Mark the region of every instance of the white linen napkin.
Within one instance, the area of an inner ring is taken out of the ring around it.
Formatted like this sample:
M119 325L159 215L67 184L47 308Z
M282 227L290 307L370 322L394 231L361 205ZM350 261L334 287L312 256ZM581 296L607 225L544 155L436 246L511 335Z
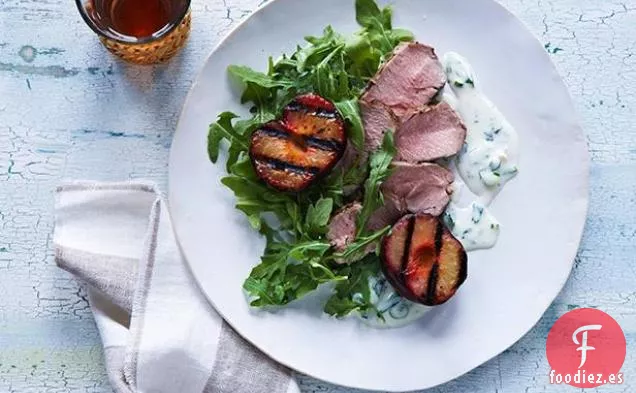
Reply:
M299 389L289 370L271 360L235 333L220 317L205 299L193 280L177 246L166 204L153 184L137 183L71 183L59 187L56 196L56 223L54 237L57 264L88 285L90 303L103 343L106 367L112 387L118 393L298 393Z

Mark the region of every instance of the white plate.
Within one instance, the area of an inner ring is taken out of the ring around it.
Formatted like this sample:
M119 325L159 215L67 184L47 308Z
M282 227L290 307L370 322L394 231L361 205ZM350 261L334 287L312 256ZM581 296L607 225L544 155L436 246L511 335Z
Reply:
M169 179L171 212L179 242L204 293L224 318L244 337L279 362L304 373L340 385L374 390L405 391L431 387L458 377L505 350L531 329L560 291L570 272L584 226L587 206L588 156L585 142L566 89L542 45L508 12L492 0L395 0L395 25L411 29L419 40L436 47L439 54L452 49L467 57L474 67L488 96L496 103L519 132L521 140L521 174L502 192L491 208L504 227L498 245L490 251L469 254L469 277L454 299L411 326L395 330L373 330L353 320L338 321L322 316L315 297L275 314L250 311L240 286L258 260L264 243L248 226L244 217L233 208L233 195L218 183L224 172L224 165L211 165L206 154L207 127L222 110L242 110L236 92L231 89L225 69L229 64L242 64L265 70L267 57L292 51L305 35L318 34L330 23L339 32L355 31L354 0L276 0L261 8L224 40L208 59L185 104L172 147Z

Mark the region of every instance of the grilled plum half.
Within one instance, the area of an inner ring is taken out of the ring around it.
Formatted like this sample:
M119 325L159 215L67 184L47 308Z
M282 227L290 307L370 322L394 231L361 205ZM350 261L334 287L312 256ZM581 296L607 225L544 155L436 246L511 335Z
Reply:
M251 135L250 156L257 174L261 179L274 188L282 191L297 192L306 188L331 170L342 156L347 144L344 122L333 104L320 96L310 94L297 97L285 108L282 121L275 121L263 125Z
M341 154L346 146L346 136L344 122L334 104L320 96L315 94L307 94L296 97L292 102L288 104L283 113L283 122L299 135L309 138L316 142L325 146L336 145L340 146Z
M433 306L442 304L449 300L463 283L467 276L467 255L462 245L451 233L438 218L430 215L420 214L405 216L394 225L390 233L383 239L382 248L382 268L388 280L400 295L412 301L429 306Z

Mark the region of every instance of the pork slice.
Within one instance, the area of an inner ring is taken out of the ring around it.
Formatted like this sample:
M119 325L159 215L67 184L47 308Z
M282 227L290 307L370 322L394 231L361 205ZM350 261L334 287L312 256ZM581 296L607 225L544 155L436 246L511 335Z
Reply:
M404 215L410 213L425 213L437 216L441 215L450 201L454 176L450 170L436 164L429 163L415 164L400 162L393 162L394 171L381 187L385 200L385 204L371 215L368 224L369 230L376 231L393 224Z
M396 161L414 162L430 161L451 156L459 152L465 141L467 131L464 123L452 107L447 102L442 102L434 106L429 107L413 115L399 127L395 135L395 144L397 151Z
M401 212L392 201L385 200L385 204L377 210L371 215L367 224L369 230L374 231L374 232L382 229L387 226L391 226L395 224L399 218L401 218L404 214L404 212Z
M454 176L451 171L439 165L431 163L414 164L401 162L393 162L394 171L382 186L382 191L385 198L385 204L392 204L395 209L401 213L423 213L440 216L450 201Z
M330 219L327 238L332 246L339 252L344 251L349 244L355 239L357 230L356 223L357 218L362 209L362 205L358 202L354 202L344 207Z
M399 126L399 120L393 113L389 107L379 102L369 102L362 100L359 103L365 134L365 146L364 148L366 152L371 152L378 149L382 144L384 136L386 132L395 132Z
M402 44L396 48L392 57L380 70L372 80L361 100L369 103L378 102L383 104L390 108L393 112L402 121L409 117L413 113L430 103L447 81L446 75L440 62L432 47L415 42L411 42Z

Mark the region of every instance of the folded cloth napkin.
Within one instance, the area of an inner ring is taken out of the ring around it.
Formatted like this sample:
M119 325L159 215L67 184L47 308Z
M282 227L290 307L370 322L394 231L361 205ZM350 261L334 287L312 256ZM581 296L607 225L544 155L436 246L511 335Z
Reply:
M299 389L289 370L274 362L237 335L220 317L203 297L185 264L176 242L166 204L154 185L135 183L71 183L58 188L56 196L56 222L54 238L57 264L87 284L90 304L103 342L106 367L112 387L118 393L297 393Z

